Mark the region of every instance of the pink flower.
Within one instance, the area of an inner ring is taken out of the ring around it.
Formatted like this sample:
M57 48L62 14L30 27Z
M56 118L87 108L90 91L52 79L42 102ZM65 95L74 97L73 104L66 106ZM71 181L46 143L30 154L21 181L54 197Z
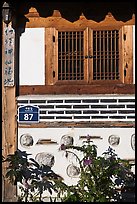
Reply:
M83 163L84 166L89 165L93 162L92 161L91 159L85 159L84 158Z

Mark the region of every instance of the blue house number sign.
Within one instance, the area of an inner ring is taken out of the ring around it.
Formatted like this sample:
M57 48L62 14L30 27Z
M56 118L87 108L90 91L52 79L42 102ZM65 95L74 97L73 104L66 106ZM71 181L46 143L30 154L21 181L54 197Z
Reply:
M18 108L18 122L27 123L35 123L39 122L39 107L30 105L25 105L27 106L22 106Z

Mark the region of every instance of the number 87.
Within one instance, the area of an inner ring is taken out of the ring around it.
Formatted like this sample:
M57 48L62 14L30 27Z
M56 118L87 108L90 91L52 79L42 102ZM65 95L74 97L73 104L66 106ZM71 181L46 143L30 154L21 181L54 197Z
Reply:
M24 120L32 120L33 114L24 114Z

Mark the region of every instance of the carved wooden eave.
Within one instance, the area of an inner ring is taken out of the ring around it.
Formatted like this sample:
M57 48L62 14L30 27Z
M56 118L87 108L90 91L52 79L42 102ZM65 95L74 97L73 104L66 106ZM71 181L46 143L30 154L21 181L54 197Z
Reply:
M99 24L97 22L92 20L88 20L84 15L83 13L82 13L77 21L73 22L73 26L76 27L81 28L85 29L84 28L97 26Z
M125 25L135 25L135 14L133 14L132 17L133 18L125 22Z
M32 8L28 11L30 12L24 16L27 17L29 21L29 22L26 23L26 27L48 27L63 28L65 25L65 27L69 27L71 28L73 23L63 18L62 17L59 11L58 10L54 10L52 16L46 17L47 18L41 17L38 15L36 15L36 11L37 11L35 8L35 16L34 13L34 8Z
M117 21L112 14L113 13L108 12L108 14L106 15L104 20L99 22L98 25L99 29L101 27L105 27L109 25L110 29L113 27L120 27L124 25L124 22L122 21Z
M107 26L107 29L119 28L125 25L131 25L135 24L135 15L134 15L131 17L133 18L126 22L121 21L117 21L111 13L109 11L108 13L102 21L98 22L92 20L88 20L84 15L83 13L82 13L77 21L71 22L62 17L60 11L58 10L54 10L52 16L46 17L40 17L36 9L32 7L31 9L30 7L29 13L24 16L27 17L29 21L26 23L26 27L45 27L45 28L49 27L53 27L60 30L64 30L65 32L65 29L70 30L83 30L87 27L95 29L106 28Z
M29 9L29 13L25 15L27 18L31 18L40 17L38 12L37 12L36 8L32 7Z

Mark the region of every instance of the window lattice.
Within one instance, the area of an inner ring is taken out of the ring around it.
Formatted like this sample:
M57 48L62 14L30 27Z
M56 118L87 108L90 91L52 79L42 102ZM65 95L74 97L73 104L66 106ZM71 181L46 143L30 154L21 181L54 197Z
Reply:
M59 32L58 35L58 76L58 80L82 80L84 79L84 75L83 52L83 31L80 31L76 32Z
M93 62L93 80L118 80L119 78L119 31L117 30L104 30L100 31L93 31L93 57L94 55Z

